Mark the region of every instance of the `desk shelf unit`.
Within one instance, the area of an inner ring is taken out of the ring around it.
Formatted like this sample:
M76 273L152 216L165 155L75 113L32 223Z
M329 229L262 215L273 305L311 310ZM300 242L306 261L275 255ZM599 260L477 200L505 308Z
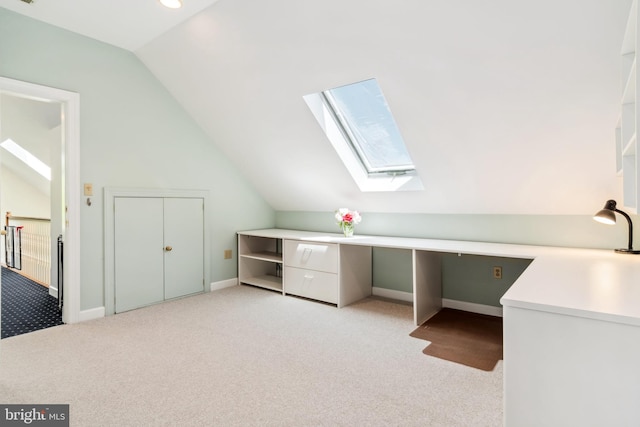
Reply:
M247 235L238 235L238 242L239 264L239 282L283 293L283 284L282 273L283 267L282 244L282 239L262 237Z
M640 111L637 107L637 97L638 79L636 50L638 45L638 36L637 32L638 14L637 0L634 0L631 7L621 49L621 114L615 131L616 153L616 173L623 178L623 206L633 212L637 212L640 199L640 188L638 176L640 169L640 152L637 148L637 131L640 120Z

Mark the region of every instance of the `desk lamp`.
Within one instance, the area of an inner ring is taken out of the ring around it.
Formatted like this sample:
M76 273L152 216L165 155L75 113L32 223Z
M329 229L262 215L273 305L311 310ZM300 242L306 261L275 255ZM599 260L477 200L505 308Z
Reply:
M615 211L625 217L628 223L628 248L615 249L615 252L629 254L640 254L640 250L633 250L633 228L631 219L628 214L616 208L616 201L612 200L608 200L603 209L596 213L593 218L595 220L602 223L612 225L616 223Z

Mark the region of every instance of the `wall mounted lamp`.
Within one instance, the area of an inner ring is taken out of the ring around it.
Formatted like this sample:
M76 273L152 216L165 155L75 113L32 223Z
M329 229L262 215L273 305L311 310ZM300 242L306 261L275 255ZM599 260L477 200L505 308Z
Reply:
M608 200L603 209L596 213L593 218L595 220L602 223L612 225L616 223L615 211L625 217L628 223L628 248L615 249L615 252L629 254L640 254L640 250L633 250L633 228L631 219L628 214L616 208L616 201L612 200Z

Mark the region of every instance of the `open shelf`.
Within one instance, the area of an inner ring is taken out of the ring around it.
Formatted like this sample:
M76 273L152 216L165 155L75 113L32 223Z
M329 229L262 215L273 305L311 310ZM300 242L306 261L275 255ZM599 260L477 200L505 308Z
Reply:
M246 284L280 292L283 293L283 283L282 274L283 268L282 239L274 238L268 238L241 234L238 237L238 274L240 283Z
M254 259L272 262L277 262L282 263L282 253L263 251L265 252L255 252L247 254L242 254L241 257L249 258Z
M242 284L243 283L263 288L277 291L282 292L283 288L282 281L282 277L278 277L269 275L260 276L252 277L242 280Z

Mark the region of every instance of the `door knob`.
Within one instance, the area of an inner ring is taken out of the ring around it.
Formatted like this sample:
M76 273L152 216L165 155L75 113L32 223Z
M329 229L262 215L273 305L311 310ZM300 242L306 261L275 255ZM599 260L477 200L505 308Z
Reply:
M165 251L170 252L168 251L172 251L172 247L171 246L167 246L163 249L165 249Z

